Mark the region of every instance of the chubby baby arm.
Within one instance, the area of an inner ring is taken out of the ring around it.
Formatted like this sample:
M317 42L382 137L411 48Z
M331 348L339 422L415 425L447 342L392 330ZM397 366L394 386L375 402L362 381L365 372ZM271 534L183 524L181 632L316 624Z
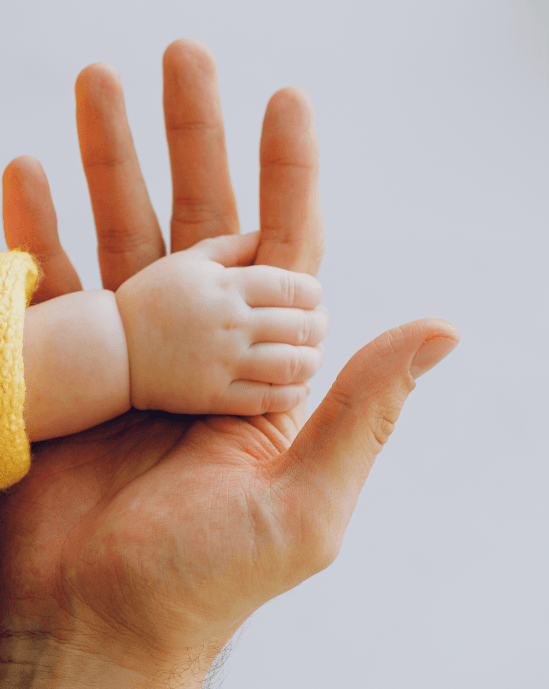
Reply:
M322 289L319 282L310 276L267 266L241 266L252 261L258 242L258 232L251 235L236 235L204 240L188 250L174 253L151 264L123 284L116 293L119 312L124 324L129 355L131 402L137 409L159 409L173 413L253 415L291 409L304 400L310 389L308 381L318 370L324 357L322 342L329 328L327 312L321 305Z
M79 432L122 414L131 408L129 389L129 365L124 330L118 311L114 292L106 290L92 290L70 293L25 309L23 341L23 359L26 391L24 413L26 432L32 442Z

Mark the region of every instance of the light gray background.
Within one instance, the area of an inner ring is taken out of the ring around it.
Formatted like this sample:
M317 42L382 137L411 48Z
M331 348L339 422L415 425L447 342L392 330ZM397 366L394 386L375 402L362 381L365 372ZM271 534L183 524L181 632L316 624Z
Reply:
M185 36L205 41L217 57L231 171L245 233L258 227L258 144L263 113L269 97L282 86L305 87L315 103L321 158L321 187L326 233L326 253L320 275L332 324L325 361L309 405L315 408L351 354L387 329L423 317L443 317L458 327L463 341L447 359L421 379L406 404L395 431L369 477L336 562L330 568L259 610L245 627L227 665L223 689L332 689L340 686L370 689L545 689L549 686L548 429L548 353L549 11L547 0L353 0L323 1L199 0L3 1L0 13L0 168L22 153L38 157L48 175L57 209L61 238L87 289L101 288L92 216L77 145L73 89L78 71L94 61L110 62L120 71L132 130L151 197L168 241L171 188L161 105L161 56L170 41Z

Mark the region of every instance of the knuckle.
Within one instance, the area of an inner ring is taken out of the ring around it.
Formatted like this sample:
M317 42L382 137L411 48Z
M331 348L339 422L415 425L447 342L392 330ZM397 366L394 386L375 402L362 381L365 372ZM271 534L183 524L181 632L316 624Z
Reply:
M271 387L266 387L266 389L262 392L260 401L259 402L259 407L258 416L267 413L271 408L273 400L273 393Z
M223 318L221 325L221 330L225 332L233 332L237 330L241 329L242 325L240 319L234 314L229 314Z
M336 380L331 389L329 393L336 404L342 407L343 409L351 411L354 410L355 404L355 397L352 391L348 391L345 387L338 385L338 381Z
M294 275L288 271L284 271L281 275L281 291L284 302L289 305L293 304L295 299L296 289L296 283Z
M301 312L301 320L299 326L299 345L305 345L309 342L313 335L314 323L311 318L309 314L305 312Z
M42 265L55 261L63 257L65 253L61 245L62 244L47 243L43 242L37 246L32 246L27 250L35 256Z
M398 411L389 408L378 399L372 403L372 413L368 415L368 426L371 436L380 451L387 442L395 427L396 422L398 418Z
M369 402L362 433L365 447L372 450L377 456L387 442L394 429L397 422L402 404L381 398L373 399ZM338 386L336 382L329 393L336 404L342 407L345 413L356 414L357 406L357 400L356 395L342 387Z
M226 214L222 213L214 204L192 197L175 197L173 203L173 211L171 220L172 224L179 224L192 225L205 224L213 222L223 222L228 219Z
M98 236L98 246L101 252L116 255L122 255L130 253L140 249L145 245L146 241L139 232L132 232L113 225L110 225L103 228Z
M299 351L294 347L292 347L288 355L288 358L286 362L286 379L289 381L294 381L298 376L301 370L302 366L302 362L301 357Z
M203 239L190 248L191 251L196 252L206 252L206 253L210 251L215 250L216 246L216 237L208 237Z

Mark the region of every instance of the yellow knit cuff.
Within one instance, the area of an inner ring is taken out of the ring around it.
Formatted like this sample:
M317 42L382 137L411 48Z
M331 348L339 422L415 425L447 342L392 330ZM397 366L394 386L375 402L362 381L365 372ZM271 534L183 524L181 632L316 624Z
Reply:
M23 337L25 308L29 305L42 273L39 262L29 253L17 248L7 252L0 253L0 452L0 490L7 488L22 479L30 469L30 443L25 431L23 413L25 398L25 390L23 356Z

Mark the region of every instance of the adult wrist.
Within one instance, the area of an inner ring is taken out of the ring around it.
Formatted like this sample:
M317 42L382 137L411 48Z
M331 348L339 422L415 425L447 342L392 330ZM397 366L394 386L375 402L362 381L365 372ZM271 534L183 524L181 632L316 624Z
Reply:
M73 644L65 646L44 635L39 634L31 636L25 634L0 638L0 689L35 689L47 687L49 689L75 689L97 687L103 689L140 689L145 687L147 678L132 670L116 664L100 655L81 650Z
M112 643L109 652L99 646L93 648L89 644L73 641L60 643L50 635L35 633L8 634L0 631L0 689L88 689L95 687L102 689L166 689L166 687L192 689L200 689L219 649L213 650L202 647L188 651L185 657L167 662L159 662L143 653L138 661L133 653L118 652L118 658L114 660L116 643Z

